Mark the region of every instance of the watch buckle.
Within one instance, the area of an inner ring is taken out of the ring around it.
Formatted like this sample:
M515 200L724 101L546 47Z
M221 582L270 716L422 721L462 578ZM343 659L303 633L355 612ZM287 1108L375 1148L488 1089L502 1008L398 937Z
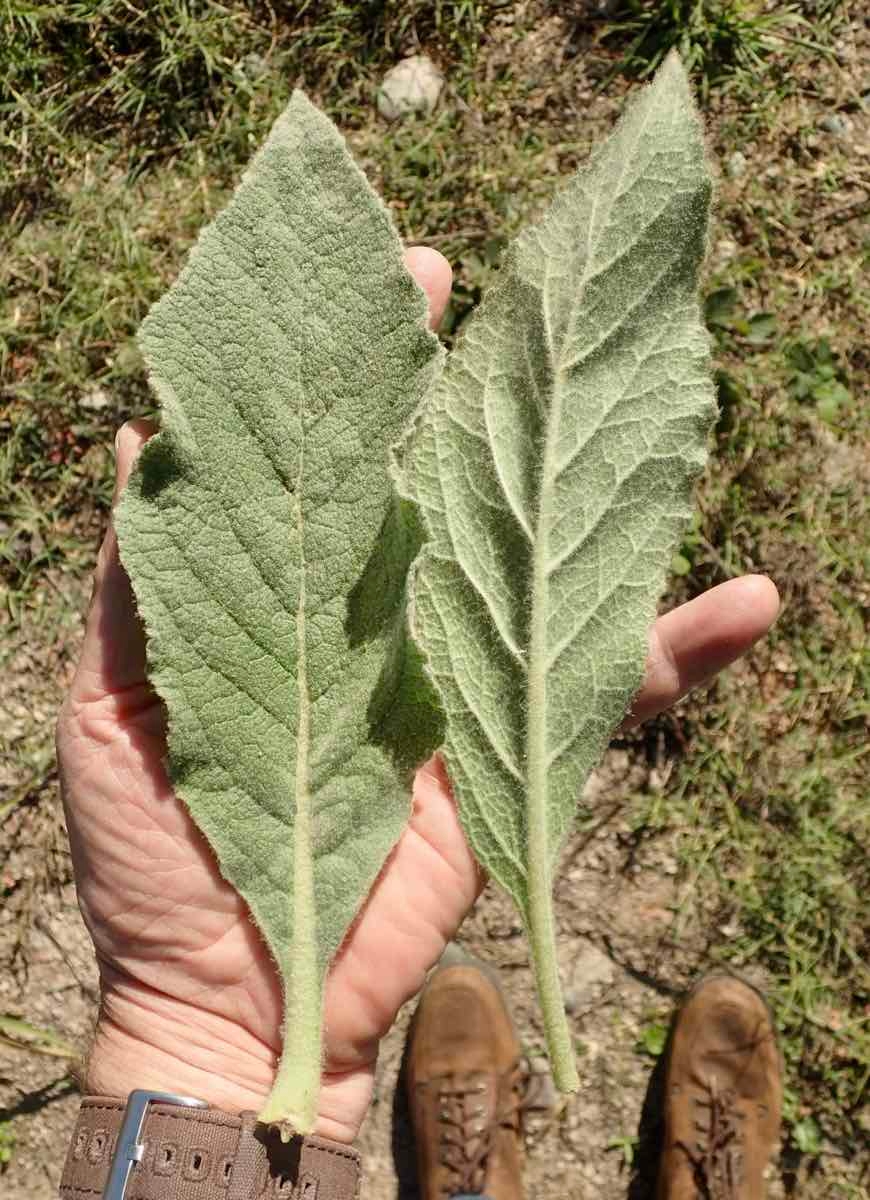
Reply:
M203 1100L176 1094L142 1089L137 1089L130 1092L101 1200L124 1200L131 1173L136 1164L143 1159L146 1147L145 1142L139 1141L149 1105L153 1103L171 1104L182 1107L204 1109L209 1105Z

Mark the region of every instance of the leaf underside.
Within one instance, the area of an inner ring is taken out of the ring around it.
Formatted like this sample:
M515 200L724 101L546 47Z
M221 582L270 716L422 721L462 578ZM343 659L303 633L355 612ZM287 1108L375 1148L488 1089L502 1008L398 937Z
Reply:
M120 548L148 634L149 673L168 710L168 764L172 782L216 852L222 873L244 897L278 965L286 992L285 1053L264 1117L307 1131L314 1121L321 1063L322 984L328 964L408 818L410 769L439 741L439 716L405 646L404 594L407 569L420 544L391 491L389 454L441 363L437 341L426 329L426 299L408 276L391 221L329 121L297 92L248 169L229 206L203 232L181 277L148 315L139 337L162 408L162 429L143 450L116 517Z
M691 512L691 483L701 469L715 408L707 345L695 293L706 242L710 186L699 122L681 64L673 55L627 110L615 131L560 194L541 223L525 231L510 249L499 282L472 317L403 453L401 488L420 506L428 538L414 575L411 621L447 714L446 758L465 830L478 859L515 899L528 927L556 1080L566 1090L577 1082L555 963L551 874L585 780L642 682L648 634L676 539Z

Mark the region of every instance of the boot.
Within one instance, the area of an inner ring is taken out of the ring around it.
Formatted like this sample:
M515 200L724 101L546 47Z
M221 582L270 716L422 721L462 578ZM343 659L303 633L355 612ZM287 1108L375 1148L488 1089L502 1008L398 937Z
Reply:
M706 977L692 990L679 1013L671 1037L665 1081L665 1136L657 1192L658 1200L762 1200L765 1190L764 1172L780 1134L782 1091L780 1058L773 1024L766 1004L757 991L734 976L719 974Z
M442 1200L457 1196L485 1196L492 1200L522 1200L523 1150L520 1110L523 1089L519 1042L500 991L479 966L472 963L439 968L425 988L412 1023L407 1068L409 1103L416 1147L421 1200Z

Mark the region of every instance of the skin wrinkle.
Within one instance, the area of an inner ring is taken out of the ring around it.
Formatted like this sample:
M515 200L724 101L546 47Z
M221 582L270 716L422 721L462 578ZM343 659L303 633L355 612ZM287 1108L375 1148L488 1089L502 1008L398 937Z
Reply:
M215 1017L216 1021L206 1021L212 1027L211 1040L223 1040L234 1055L239 1053L242 1039L246 1044L245 1054L251 1056L248 1045L261 1052L260 1057L269 1061L273 1065L277 1050L277 1043L264 1041L250 1034L239 1025L228 1020L221 1014L199 1006L169 996L144 981L119 973L113 964L110 970L112 975L110 996L122 997L132 1008L148 1014L149 1019L168 1017L187 1035L188 1030L202 1025L201 1017ZM238 1031L246 1035L242 1038L228 1036ZM218 1031L225 1027L226 1037L222 1038ZM180 1006L181 1014L176 1011Z

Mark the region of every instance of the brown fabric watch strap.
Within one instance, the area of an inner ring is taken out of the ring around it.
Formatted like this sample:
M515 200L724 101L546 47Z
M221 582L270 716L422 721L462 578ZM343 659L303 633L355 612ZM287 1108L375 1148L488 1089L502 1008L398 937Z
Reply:
M285 1145L272 1130L258 1124L253 1112L235 1116L209 1108L195 1109L157 1102L148 1108L139 1141L144 1145L144 1156L134 1167L125 1192L125 1200L359 1200L362 1163L358 1152L351 1147L313 1136L293 1138ZM61 1200L95 1200L103 1194L126 1105L125 1100L92 1096L83 1098L60 1184Z

